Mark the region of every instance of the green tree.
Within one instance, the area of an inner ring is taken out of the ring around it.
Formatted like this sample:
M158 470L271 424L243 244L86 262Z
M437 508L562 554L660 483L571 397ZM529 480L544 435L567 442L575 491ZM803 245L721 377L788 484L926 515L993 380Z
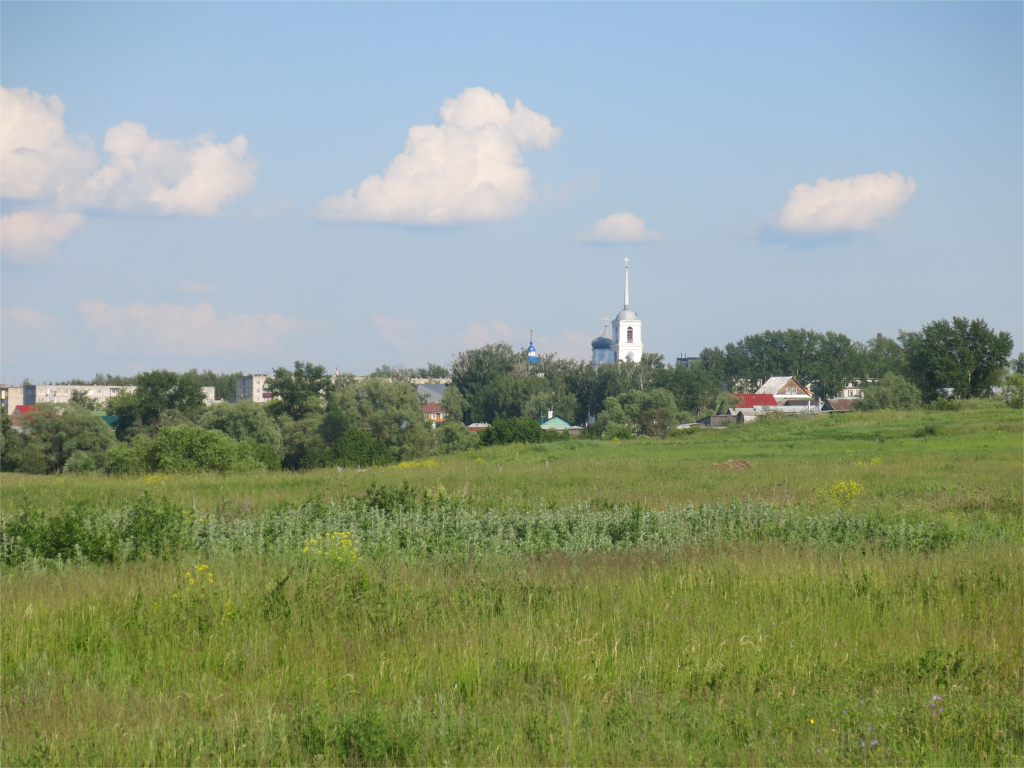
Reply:
M0 472L19 471L23 450L28 440L27 436L14 428L10 418L5 411L0 410ZM45 462L40 468L45 472Z
M841 392L847 383L863 378L863 351L845 335L829 331L824 334L816 334L816 345L812 359L806 366L804 374L815 380L813 389L817 395L823 398L832 397Z
M178 411L185 419L196 418L204 407L204 394L196 377L192 374L178 374L164 369L142 373L135 377L137 389L133 394L125 392L109 400L106 406L107 412L118 416L117 434L121 439L132 433L132 427L155 425L167 411Z
M395 452L380 440L374 437L365 430L357 427L350 427L342 436L331 444L328 454L331 462L338 466L355 467L366 467L389 464L395 462Z
M284 415L294 420L300 420L313 413L322 413L333 389L332 379L323 366L308 362L294 361L294 372L280 366L274 369L270 382L272 395L279 400L269 404L273 415Z
M905 352L908 368L915 382L928 400L934 399L942 388L951 388L955 398L961 399L981 396L999 379L1013 347L1013 339L1007 331L996 332L982 319L969 320L963 317L954 317L952 321L943 319L925 325L920 332L900 332L900 342Z
M243 401L233 404L228 403L218 404L207 408L198 421L199 425L206 429L219 430L240 443L251 439L259 444L269 446L278 457L283 456L284 450L281 429L267 411L267 406L249 401Z
M213 386L215 390L215 398L222 400L234 399L236 395L236 378L245 374L241 371L230 373L216 373L209 369L199 372L195 369L191 369L189 373L195 376L200 386Z
M480 443L486 446L516 443L536 443L545 442L549 437L536 421L527 418L511 417L497 417L492 425L480 433Z
M456 423L465 424L465 419L469 409L469 405L466 399L455 385L450 385L445 388L441 401L441 404L446 412L445 423Z
M97 404L93 400L88 397L87 393L83 390L76 389L72 390L69 402L74 404L86 410L93 410L97 408Z
M1004 381L1003 385L1005 398L1008 405L1013 408L1021 409L1024 405L1024 374L1018 372L1008 375Z
M604 411L597 417L594 427L596 432L603 436L621 436L625 433L658 437L664 437L671 433L678 422L678 414L674 397L670 391L660 388L652 388L647 390L627 392L615 397L606 399Z
M25 415L23 422L28 432L27 448L31 448L30 453L41 455L45 464L45 472L61 472L70 458L76 454L84 454L75 463L80 468L89 467L94 469L104 467L106 453L116 442L113 430L100 418L91 412L73 404L60 405L50 404L40 404L36 409Z
M695 421L709 414L718 412L723 393L721 373L708 369L702 360L696 360L689 367L680 365L664 369L656 379L656 385L671 392L678 406L691 420Z
M307 468L327 466L329 460L327 444L320 434L320 429L324 419L324 414L312 413L298 420L286 418L280 422L284 451L282 464L285 468L294 470Z
M905 377L907 376L907 370L904 350L896 340L879 335L864 344L863 359L864 377L870 379L881 379L885 374L890 372Z
M911 410L920 407L922 400L921 393L911 382L895 373L887 372L877 381L865 387L863 391L863 397L855 402L854 406L856 410L870 411L883 409L896 410Z

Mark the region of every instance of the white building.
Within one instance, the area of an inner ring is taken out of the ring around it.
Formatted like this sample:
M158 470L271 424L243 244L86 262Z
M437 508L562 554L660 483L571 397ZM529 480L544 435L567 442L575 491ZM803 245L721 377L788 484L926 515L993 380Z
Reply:
M592 364L595 368L605 362L640 362L643 348L641 332L641 322L634 311L630 309L628 275L628 258L625 258L625 279L624 306L612 322L611 332L609 336L607 324L603 334L592 341Z
M628 258L625 258L625 279L624 306L612 323L613 342L616 358L619 362L640 362L642 354L641 322L635 312L630 309L628 275Z
M21 386L2 387L2 396L3 406L9 414L19 405L35 405L43 403L65 404L71 401L73 392L84 392L85 396L95 404L97 410L101 410L108 400L124 393L134 393L138 388L134 385L113 385L30 384ZM215 400L215 388L211 386L201 387L204 397L204 404L208 406L221 401Z

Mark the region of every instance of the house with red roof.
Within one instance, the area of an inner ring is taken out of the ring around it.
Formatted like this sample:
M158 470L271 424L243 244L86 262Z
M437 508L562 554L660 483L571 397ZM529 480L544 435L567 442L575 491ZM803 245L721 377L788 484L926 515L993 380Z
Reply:
M439 424L443 423L447 415L445 408L440 402L425 402L422 407L425 419L433 428Z

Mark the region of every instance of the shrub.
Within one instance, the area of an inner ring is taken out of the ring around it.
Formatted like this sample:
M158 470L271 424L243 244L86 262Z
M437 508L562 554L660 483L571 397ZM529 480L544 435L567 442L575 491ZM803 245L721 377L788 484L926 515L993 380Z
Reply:
M869 411L882 409L897 410L912 410L921 406L922 398L920 391L908 380L889 371L878 381L866 387L862 398L855 403L855 409Z
M500 445L515 443L540 443L568 439L569 434L555 430L543 430L537 422L527 418L519 418L515 417L507 418L498 417L491 426L480 434L480 443L485 446Z
M353 466L366 467L393 463L396 459L393 450L364 430L357 427L351 427L345 431L341 437L330 445L327 457L329 461L341 466Z

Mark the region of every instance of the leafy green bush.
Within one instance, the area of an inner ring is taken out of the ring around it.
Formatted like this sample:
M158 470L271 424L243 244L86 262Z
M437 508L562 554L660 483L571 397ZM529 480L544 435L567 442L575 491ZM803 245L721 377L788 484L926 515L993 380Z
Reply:
M537 422L527 418L514 417L508 418L497 417L493 424L480 434L480 444L486 446L501 445L515 443L537 443L558 441L569 437L568 432L553 430L543 430Z
M395 463L396 458L393 450L364 430L357 427L349 427L340 438L332 443L329 448L329 460L337 465L349 467L354 466L365 467Z
M899 411L915 409L921 407L922 397L920 391L910 381L894 373L888 372L880 380L867 386L864 390L863 397L854 404L857 410L869 411L885 409Z
M147 472L182 473L211 471L228 472L280 468L280 460L273 446L250 440L238 443L222 432L187 425L162 429L155 439L137 439L132 445L120 444L113 447L106 456L106 467L111 474L138 474Z

